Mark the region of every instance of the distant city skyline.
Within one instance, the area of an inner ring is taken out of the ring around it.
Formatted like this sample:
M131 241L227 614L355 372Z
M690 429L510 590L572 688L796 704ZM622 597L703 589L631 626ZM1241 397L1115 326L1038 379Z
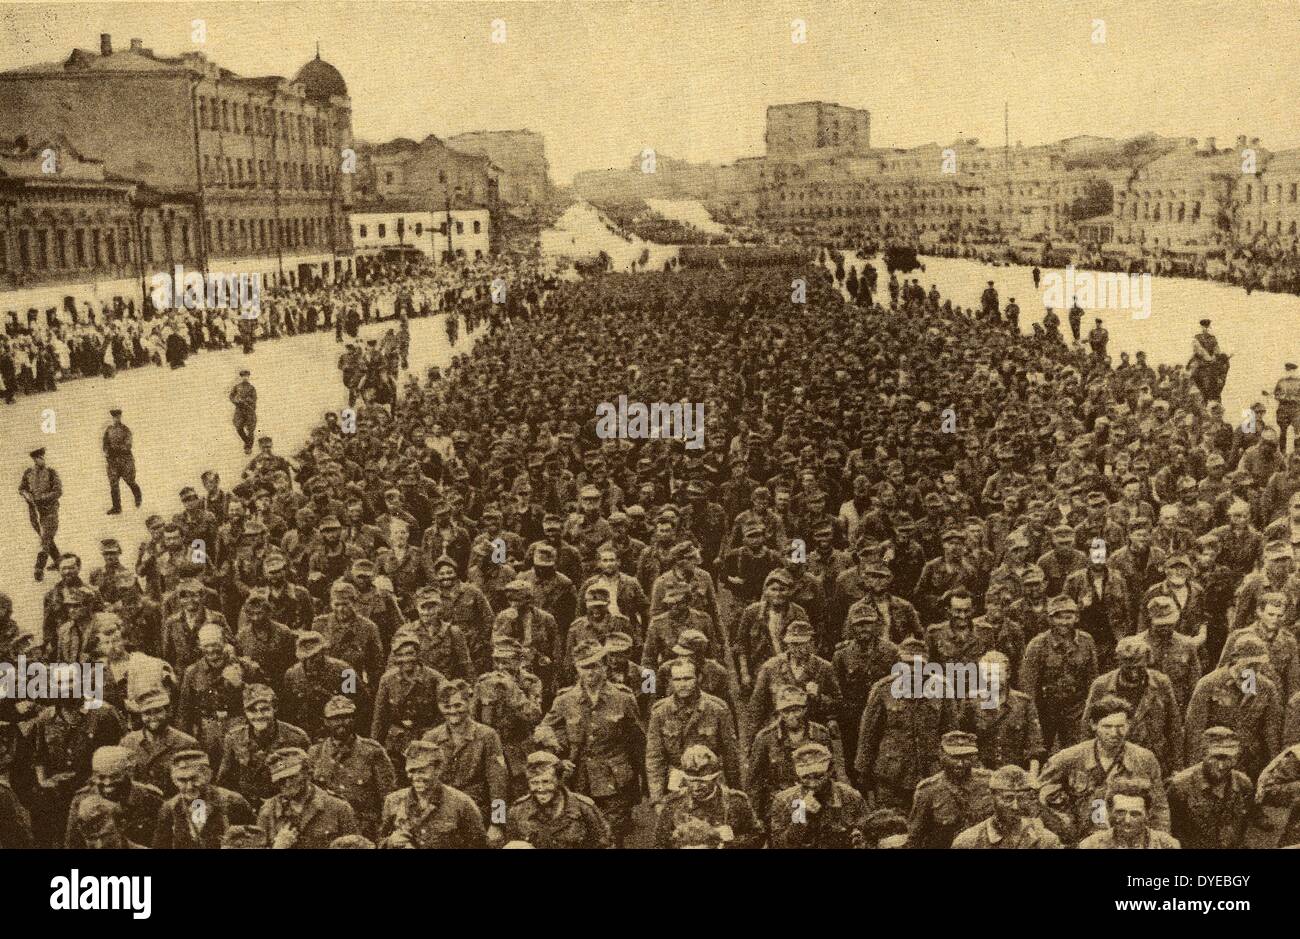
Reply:
M0 8L0 60L7 69L66 59L73 47L96 50L100 33L110 33L118 49L135 37L162 56L196 49L240 75L292 74L320 48L348 83L356 137L370 141L525 128L544 134L553 181L566 186L578 171L624 166L642 148L694 162L724 163L761 154L767 105L819 99L872 111L872 146L904 147L974 136L989 147L1003 144L1003 102L1010 110L1010 141L1033 145L1084 134L1124 138L1149 131L1166 136L1216 137L1222 146L1243 134L1274 150L1300 146L1293 103L1300 98L1300 70L1294 69L1297 13L1294 3L1243 0L1230 6L1193 0L1170 7L1155 0L1027 2L981 6L944 0L915 3L785 2L415 3L138 3L6 5ZM191 20L204 19L206 42L191 43ZM796 18L806 23L806 43L791 42ZM506 42L490 41L497 18L505 22ZM1093 43L1097 19L1104 22L1105 43Z

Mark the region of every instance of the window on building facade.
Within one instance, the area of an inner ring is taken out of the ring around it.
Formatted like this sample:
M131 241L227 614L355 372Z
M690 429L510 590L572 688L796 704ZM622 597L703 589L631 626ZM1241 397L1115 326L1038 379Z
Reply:
M85 231L81 229L77 229L74 233L74 255L77 267L82 268L86 267L87 260L85 240Z
M418 236L422 235L423 231L423 224L418 221L415 225L415 235Z
M250 105L244 104L242 107L244 128L245 134L251 136L254 132L254 128Z
M31 253L30 234L28 230L24 229L19 231L18 236L19 262L21 270L31 270Z
M102 267L103 263L101 251L100 234L98 229L90 229L90 240L93 266L96 268Z
M206 128L208 124L206 99L201 97L199 100L199 124L200 128Z
M367 225L359 225L359 237L363 239L367 237Z
M62 229L58 229L55 233L55 257L57 266L65 269L68 265L66 231Z
M181 222L181 230L182 256L187 257L191 256L190 230L187 222Z
M378 237L383 239L386 235L386 225L381 222L378 226Z
M464 224L460 221L456 221L456 232L458 235L464 233Z
M104 241L107 260L109 265L117 265L117 254L115 238L112 229L108 229L104 231Z
M229 102L222 100L221 103L222 129L227 131L230 129L229 106Z
M144 226L142 230L142 237L143 257L146 262L152 262L154 259L151 226Z
M35 245L36 249L36 257L35 261L37 269L43 270L48 269L49 265L48 238L48 232L43 229L36 231Z

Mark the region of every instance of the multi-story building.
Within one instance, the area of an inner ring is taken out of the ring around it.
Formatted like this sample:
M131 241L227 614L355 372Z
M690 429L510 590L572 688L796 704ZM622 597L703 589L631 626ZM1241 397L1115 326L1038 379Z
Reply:
M799 159L841 153L863 152L870 149L870 111L825 102L814 101L769 106L766 113L766 155L775 159Z
M363 272L370 261L376 258L400 257L404 252L417 252L434 261L445 262L452 257L481 259L491 252L491 219L488 209L454 209L450 212L430 210L425 203L388 200L351 213L352 240L356 253L358 270Z
M370 201L397 199L424 206L428 210L452 208L493 208L497 207L500 170L486 156L466 153L452 148L436 136L430 135L420 142L400 137L381 144L359 144L358 208L365 208Z
M128 49L114 51L109 35L102 35L99 53L76 48L64 61L0 72L0 136L63 137L79 152L102 161L106 174L139 182L165 197L193 203L193 262L206 271L256 272L272 283L331 279L352 268L347 217L355 159L352 149L351 108L345 83L338 71L318 56L289 79L274 75L245 78L219 66L197 51L161 57L133 38ZM154 228L143 253L145 257L163 257L162 231Z
M1242 222L1240 237L1249 242L1266 246L1273 250L1295 254L1300 243L1297 237L1300 224L1300 148L1272 153L1256 181L1245 181L1244 204L1241 208Z
M546 203L551 199L551 185L544 138L539 133L522 129L502 131L479 131L464 133L447 138L446 144L454 150L486 157L499 170L498 197L503 204L513 209L526 211Z

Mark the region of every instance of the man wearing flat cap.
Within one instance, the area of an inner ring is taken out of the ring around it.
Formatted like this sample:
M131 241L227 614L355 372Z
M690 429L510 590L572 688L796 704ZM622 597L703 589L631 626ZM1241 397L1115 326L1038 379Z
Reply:
M553 545L543 542L538 542L530 547L531 567L523 571L518 578L530 584L538 607L551 615L555 620L559 635L563 636L568 630L575 616L577 605L576 589L572 579L556 569L558 555Z
M609 588L595 582L586 588L584 600L585 614L574 620L566 635L566 653L567 661L562 672L564 681L569 684L577 678L572 666L572 652L578 645L591 641L603 643L614 632L633 634L633 629L628 617L610 612L611 596Z
M979 765L979 751L975 734L960 730L950 730L941 737L940 772L917 783L908 824L909 832L908 845L914 848L948 848L957 834L987 817L994 807L989 788L990 771Z
M775 719L757 732L751 745L747 762L748 774L745 787L755 811L762 817L767 817L773 794L796 784L798 780L794 768L793 753L807 742L820 743L832 751L834 776L839 782L848 783L840 742L830 727L808 720L808 693L800 688L785 686L775 690Z
M534 848L609 848L612 842L609 826L591 799L568 788L564 783L565 765L554 753L540 749L526 756L525 767L528 793L511 804L507 815L506 840L523 842Z
M1233 728L1218 726L1205 729L1202 734L1204 756L1201 761L1173 774L1168 783L1168 794L1171 822L1170 832L1186 848L1240 848L1244 846L1247 828L1255 809L1255 787L1249 778L1237 768L1241 752L1240 739Z
M1134 704L1134 714L1127 739L1152 751L1160 762L1163 772L1168 776L1183 765L1183 708L1178 705L1169 677L1148 666L1150 650L1144 639L1137 636L1126 636L1118 642L1115 653L1118 667L1098 677L1091 685L1084 708L1104 695L1118 695Z
M921 637L923 633L920 617L915 607L907 600L891 593L890 586L894 575L881 555L887 546L883 543L863 543L858 550L858 567L843 572L837 579L831 605L833 611L844 610L837 624L842 628L862 607L870 605L876 608L883 636L896 643L908 636Z
M353 808L360 832L372 838L377 835L384 799L397 788L396 774L390 757L376 740L356 734L357 706L350 698L340 694L332 697L323 708L325 735L309 749L308 756L313 782L324 790L345 801Z
M719 630L720 616L716 591L712 577L700 566L702 558L698 547L692 541L681 541L669 551L668 557L671 567L655 579L651 593L650 613L652 618L662 612L665 604L664 597L673 586L687 590L688 605L708 616L720 641L726 640Z
M834 779L832 773L832 758L830 750L822 744L810 742L798 748L793 755L798 784L776 794L773 798L768 820L771 848L864 848L867 844L865 834L869 815L867 804L857 790Z
M216 778L217 784L240 793L256 811L276 791L269 774L268 762L271 754L285 747L308 748L310 742L305 732L293 725L278 719L276 714L277 700L275 692L265 684L251 683L244 685L242 697L244 720L226 733L221 750L221 760Z
M1087 692L1098 673L1096 646L1091 636L1077 628L1078 608L1074 600L1066 596L1057 596L1048 601L1047 609L1049 628L1031 639L1026 647L1019 673L1019 684L1034 700L1040 719L1045 745L1050 753L1078 740Z
M845 640L839 643L831 660L834 673L842 694L841 708L838 719L846 767L853 767L856 758L858 729L870 690L878 680L890 674L895 663L899 661L898 646L882 635L879 612L873 604L858 607L845 625Z
M324 636L330 646L330 654L348 663L356 672L358 680L367 690L376 688L384 671L383 644L377 625L360 614L357 607L359 596L356 586L345 580L340 580L332 585L329 591L329 612L316 616L312 629Z
M62 483L58 473L46 463L46 449L41 447L29 452L34 465L24 470L18 489L20 495L27 503L30 524L41 540L34 569L34 580L43 581L47 560L52 570L56 568L61 555L54 540L57 534L59 525L59 501L63 492Z
M1060 838L1043 824L1039 811L1039 785L1036 779L1022 767L1008 764L990 773L986 782L992 798L992 814L956 835L951 846L956 849L1053 849L1062 847Z
M759 819L744 792L727 786L722 763L712 749L700 742L685 748L680 761L681 784L676 790L666 794L658 810L653 844L657 848L673 847L673 832L688 819L697 819L709 824L719 836L720 846L727 848L752 848L761 846L764 835Z
M627 689L609 681L605 646L592 642L578 647L573 653L578 682L557 695L542 724L555 732L561 748L561 754L575 765L573 789L592 798L610 824L616 845L621 846L631 827L631 810L640 800L641 781L645 768L645 737L635 696Z
M423 587L416 593L414 600L418 619L403 625L403 631L416 633L420 639L420 659L422 663L434 669L450 679L472 679L475 674L466 640L459 627L445 620L443 616L443 595L437 587Z
M79 805L92 797L106 801L116 806L119 810L118 827L122 835L136 845L151 845L160 807L164 800L163 794L157 787L131 779L133 752L122 745L99 747L92 758L92 770L89 783L77 791L71 800L63 846L67 848L78 848L86 846L78 819Z
M369 736L381 743L395 762L399 760L408 743L417 739L440 720L437 704L439 687L446 681L445 676L422 663L419 658L420 638L416 633L400 629L394 637L390 661L392 666L379 681Z
M663 799L682 786L682 756L692 745L701 744L718 756L728 783L738 787L741 783L741 757L732 716L724 701L701 690L697 665L692 659L677 659L669 663L670 682L667 696L655 702L651 708L646 738L646 775L652 802L661 807Z
M208 754L200 749L184 749L174 753L170 766L171 789L176 793L164 803L159 813L152 846L156 849L182 848L186 849L219 848L226 832L231 826L251 824L255 821L255 814L244 798L237 793L212 783L212 772Z
M534 582L520 576L509 582L505 588L509 606L497 613L493 627L492 636L508 636L519 641L523 649L525 667L542 678L545 695L554 692L561 669L556 660L562 652L562 637L554 616L536 605Z
M319 632L307 631L296 635L295 654L298 661L284 674L281 713L284 719L303 730L312 739L319 739L323 731L322 712L325 704L333 697L341 693L354 701L363 724L370 712L369 699L353 668L347 663L328 654L328 643Z
M682 632L687 629L697 630L705 634L712 648L720 655L724 654L720 635L713 621L703 612L691 607L689 591L681 585L675 585L665 590L661 598L661 610L651 616L650 624L642 651L641 663L644 668L656 670L675 655L672 650Z
M484 822L472 798L442 782L441 776L447 755L435 744L417 739L408 745L403 754L405 774L410 779L410 786L390 793L385 799L380 828L380 846L386 848L432 849L466 848L483 848L487 846Z

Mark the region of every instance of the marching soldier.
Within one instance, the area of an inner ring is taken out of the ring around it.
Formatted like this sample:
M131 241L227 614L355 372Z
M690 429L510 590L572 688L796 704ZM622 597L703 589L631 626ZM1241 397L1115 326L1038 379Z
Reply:
M1045 827L1038 814L1039 786L1033 775L1019 766L1007 765L989 774L988 785L992 798L992 813L989 817L959 833L953 840L952 847L958 849L1053 849L1062 847L1060 837Z
M705 822L717 833L721 846L727 848L743 848L760 847L764 832L745 792L725 786L723 767L718 757L708 746L696 743L685 749L680 761L682 784L677 790L666 795L658 810L653 844L658 848L672 847L673 832L689 818Z
M237 825L253 824L255 815L245 799L237 793L213 784L210 761L207 753L199 749L185 749L174 753L171 760L169 790L176 792L163 805L159 813L152 847L156 849L184 848L189 849L220 847L227 829Z
M1045 744L1050 753L1077 741L1087 691L1098 672L1095 643L1089 634L1076 628L1078 617L1077 603L1068 596L1052 597L1047 606L1050 628L1030 640L1025 651L1019 674L1021 685L1034 700L1040 719Z
M1277 402L1275 419L1278 427L1278 444L1280 453L1285 454L1287 450L1288 429L1296 428L1297 447L1300 447L1300 375L1296 375L1297 363L1289 362L1284 365L1285 373L1275 384L1273 395Z
M245 368L239 372L240 381L232 388L228 399L235 405L233 421L236 430L244 446L245 454L252 454L257 423L257 391L249 380L251 372Z
M286 747L307 748L310 744L307 735L297 727L276 719L276 696L272 689L262 684L247 684L243 691L243 708L245 722L237 725L225 735L222 747L222 757L216 778L217 784L243 795L255 811L277 792L269 773L269 758L276 751Z
M350 805L316 785L311 778L306 751L297 747L286 747L275 750L266 760L270 779L278 791L261 806L257 822L273 849L302 848L327 848L336 838L357 834L356 818Z
M28 505L29 521L40 539L40 548L37 554L33 577L38 582L43 581L47 560L51 571L58 569L58 562L61 555L54 540L57 534L59 525L59 503L62 493L62 485L58 472L46 464L46 449L42 447L31 451L29 455L34 465L26 469L21 479L18 491Z
M834 779L831 770L832 757L829 748L809 741L794 752L794 761L798 784L782 791L774 797L769 815L770 844L774 848L865 848L867 843L865 832L868 822L868 806L857 790Z
M405 772L410 781L410 786L391 793L385 798L380 828L381 846L392 848L430 849L463 848L483 848L487 846L484 822L472 798L440 781L447 757L440 747L427 741L415 740L408 745L404 753Z
M538 750L528 755L525 764L528 792L509 806L505 836L508 842L521 842L533 848L609 848L612 842L608 825L593 801L589 798L568 788L563 782L564 764L556 755L545 750Z
M354 670L348 663L327 654L328 643L320 633L313 631L299 633L296 639L295 655L298 660L285 674L283 712L286 719L315 739L321 736L323 707L332 697L340 693L352 699L363 716L369 711L367 700Z
M391 759L380 744L371 738L359 736L355 730L357 708L355 702L340 693L329 700L323 710L326 735L309 749L308 756L313 780L316 785L347 802L353 809L360 833L372 839L377 836L384 801L388 794L396 789L396 775Z
M91 797L102 798L120 809L119 828L130 841L140 845L152 845L155 826L160 808L164 800L162 792L154 786L131 779L132 751L120 745L100 747L93 756L90 782L75 793L70 804L64 847L77 848L86 846L82 830L78 823L78 807Z
M1010 660L1003 652L992 650L980 657L978 667L989 683L988 696L967 696L956 703L956 728L975 734L983 767L992 770L1009 765L1016 765L1035 773L1046 754L1037 711L1031 696L1011 687Z
M1134 635L1121 639L1116 649L1117 668L1095 679L1089 690L1085 712L1090 704L1105 695L1116 695L1128 701L1134 708L1128 740L1153 751L1165 773L1172 773L1183 765L1183 709L1178 705L1168 677L1148 666L1150 650L1144 640Z
M478 677L475 685L474 702L476 719L496 731L501 742L513 793L522 793L527 786L525 768L525 755L531 745L532 732L542 718L542 687L540 678L521 667L522 645L514 637L500 636L494 640L492 652L493 669Z
M835 779L844 783L848 782L843 761L837 754L838 742L831 728L809 720L807 708L808 694L801 689L787 686L776 690L776 718L756 734L749 752L746 788L752 805L760 817L766 818L773 794L797 784L793 754L807 742L819 743L832 751Z
M400 630L394 637L391 659L392 667L380 680L376 695L370 737L382 743L395 762L404 752L407 745L435 725L438 719L437 701L439 688L446 679L438 672L419 661L420 639L414 632Z
M426 732L421 738L438 746L448 758L442 776L445 782L472 798L489 826L487 835L489 847L503 843L505 818L503 814L508 804L508 773L499 738L493 729L474 720L470 714L471 687L464 679L444 680L438 688L437 703L444 722Z
M1169 781L1168 790L1172 834L1186 848L1242 848L1254 807L1254 786L1249 778L1237 768L1241 752L1240 741L1235 731L1227 727L1209 727L1202 734L1204 759L1174 774Z
M683 777L681 761L688 748L699 743L720 756L726 782L739 786L741 782L740 756L733 719L725 703L721 699L701 691L696 663L689 659L677 659L670 664L670 694L652 705L646 739L646 776L652 802L660 806L666 795L680 789Z
M574 789L592 798L610 824L615 844L621 847L631 825L631 811L639 800L641 769L644 765L645 739L635 697L627 690L608 681L605 648L594 642L579 647L574 654L579 683L558 693L542 724L556 732L563 753L575 766Z
M941 737L941 772L921 781L916 788L908 824L908 845L914 848L949 848L956 835L987 816L994 808L989 786L991 772L978 764L979 751L975 734L953 729Z
M1230 663L1211 672L1198 681L1189 701L1185 725L1187 762L1202 760L1203 731L1209 727L1223 726L1236 730L1241 746L1240 767L1248 776L1255 778L1267 762L1281 748L1281 731L1284 706L1276 684L1267 676L1269 653L1267 645L1258 636L1246 635L1236 641Z
M136 481L136 469L132 449L132 431L121 421L122 409L114 408L108 412L114 421L103 431L102 448L105 455L111 500L111 507L106 513L112 515L121 514L120 481L125 481L134 498L136 509L142 504L142 491Z
M779 687L790 686L805 690L809 699L809 714L812 719L829 726L836 720L840 706L840 692L832 665L813 652L814 629L805 621L792 621L786 627L783 639L785 651L767 660L759 670L749 704L750 740L757 730L766 725L775 712L775 692Z

